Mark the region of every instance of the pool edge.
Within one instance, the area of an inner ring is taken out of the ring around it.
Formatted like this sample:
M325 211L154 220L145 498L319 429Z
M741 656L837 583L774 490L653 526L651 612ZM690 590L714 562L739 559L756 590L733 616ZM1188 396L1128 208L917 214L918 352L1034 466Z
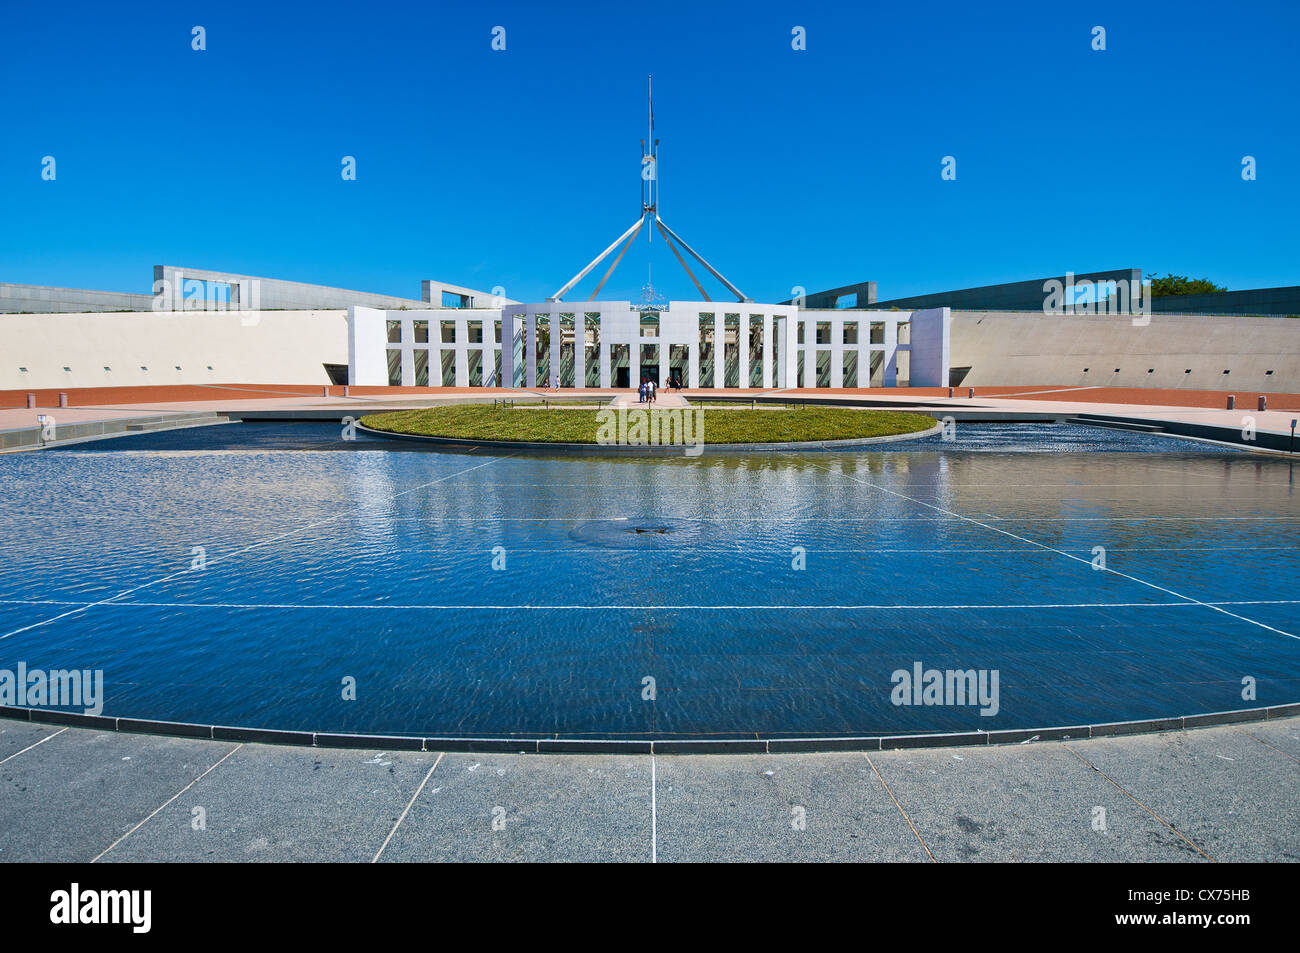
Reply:
M517 754L757 754L822 753L1027 744L1039 741L1060 741L1159 733L1300 716L1300 702L1280 705L1160 718L1069 726L892 735L759 738L674 739L458 738L287 730L200 724L107 716L0 705L0 718L33 723L195 739L309 747L396 751L512 753Z

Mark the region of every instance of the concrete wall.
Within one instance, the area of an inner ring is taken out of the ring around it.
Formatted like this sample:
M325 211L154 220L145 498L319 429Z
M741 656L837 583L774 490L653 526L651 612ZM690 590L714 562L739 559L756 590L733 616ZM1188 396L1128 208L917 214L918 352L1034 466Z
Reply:
M915 311L911 314L910 357L910 377L909 386L918 387L948 386L951 348L950 340L951 311L946 308Z
M8 283L0 283L0 313L82 313L116 311L142 311L151 309L152 295L76 289Z
M877 282L869 281L820 292L805 295L802 307L810 309L837 309L841 298L854 297L854 307L863 308L875 306L877 295ZM782 303L787 304L794 303L792 299Z
M140 312L110 315L89 313L24 315L0 315L0 389L238 383L328 384L324 363L347 365L348 359L346 312L332 310L268 312Z
M874 306L880 308L896 307L907 310L947 307L966 310L1029 310L1041 312L1047 295L1043 287L1046 282L1056 280L1065 285L1066 275L1061 275L987 286L879 301ZM1137 280L1140 285L1141 269L1122 269L1120 270L1073 275L1075 284L1084 281L1100 282Z
M952 311L950 362L953 369L971 367L962 386L1035 385L1087 385L1270 392L1300 392L1300 320L1277 317L1239 317L1151 314L1147 326L1136 326L1128 315L1045 315L1041 313L969 312Z
M225 310L225 303L203 298L205 287L198 282L231 286L229 308L236 310L302 310L343 309L352 306L392 309L409 308L425 309L428 303L417 300L283 280L198 269L160 265L154 267L154 292L164 297L166 310Z
M963 310L1010 311L1042 311L1047 294L1043 284L1053 280L1066 284L1064 275L994 285L877 301L875 282L866 282L806 295L805 308L836 308L840 298L857 293L859 307L894 308L909 310L944 307ZM1196 295L1156 297L1151 300L1150 310L1163 313L1180 314L1283 315L1300 315L1300 285ZM1127 287L1140 288L1141 269L1122 269L1095 273L1078 273L1073 276L1074 283L1138 282Z
M519 303L512 299L463 287L426 279L421 282L422 301L434 308L443 308L443 293L454 296L460 300L454 307L469 309L483 309L488 308L499 309L505 305Z
M1151 302L1151 310L1156 312L1194 314L1283 315L1300 315L1300 286L1222 292L1209 294L1166 296L1154 297Z
M387 313L382 310L359 307L348 308L347 322L349 383L371 386L388 386L386 318Z

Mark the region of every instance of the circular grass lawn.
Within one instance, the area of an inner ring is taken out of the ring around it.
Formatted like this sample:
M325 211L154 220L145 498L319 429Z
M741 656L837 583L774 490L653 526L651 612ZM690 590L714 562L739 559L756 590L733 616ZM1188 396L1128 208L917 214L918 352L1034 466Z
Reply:
M792 409L709 408L661 409L628 408L623 410L579 408L502 407L482 404L461 404L366 415L360 421L368 429L407 435L484 441L586 444L638 443L637 434L671 426L685 427L687 441L709 444L752 444L813 442L875 438L923 432L936 426L936 420L922 414L843 407L803 406Z

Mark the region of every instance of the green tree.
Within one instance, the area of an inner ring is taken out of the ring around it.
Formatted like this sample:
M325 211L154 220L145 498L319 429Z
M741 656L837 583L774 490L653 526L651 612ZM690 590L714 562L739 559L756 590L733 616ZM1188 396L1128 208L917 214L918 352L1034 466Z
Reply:
M1185 276L1168 274L1164 275L1153 274L1150 278L1152 296L1166 296L1217 293L1227 291L1226 287L1218 285L1208 279L1191 279Z

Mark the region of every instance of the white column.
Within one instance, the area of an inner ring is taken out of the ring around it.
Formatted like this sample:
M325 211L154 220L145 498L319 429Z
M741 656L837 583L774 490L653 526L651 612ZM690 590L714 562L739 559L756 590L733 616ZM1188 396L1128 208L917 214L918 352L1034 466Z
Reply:
M884 332L884 387L897 387L897 331L898 323L896 318L886 318Z
M598 338L598 345L600 373L600 387L609 390L612 386L610 343L606 336L607 328L604 319L605 315L602 310L600 321L600 334Z
M454 370L456 387L468 387L468 335L467 318L461 315L455 315L455 343Z

